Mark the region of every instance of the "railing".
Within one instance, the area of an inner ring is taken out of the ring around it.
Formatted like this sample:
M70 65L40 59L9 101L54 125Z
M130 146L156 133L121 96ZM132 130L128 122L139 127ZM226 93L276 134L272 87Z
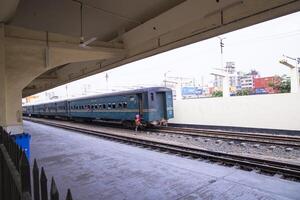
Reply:
M0 200L47 200L50 195L50 200L59 200L59 193L55 183L53 176L51 180L50 194L48 196L48 191L47 178L43 166L41 169L41 174L37 163L35 159L32 173L33 189L31 186L31 182L30 165L25 153L14 141L4 129L0 126ZM72 200L72 194L69 188L67 192L66 200Z

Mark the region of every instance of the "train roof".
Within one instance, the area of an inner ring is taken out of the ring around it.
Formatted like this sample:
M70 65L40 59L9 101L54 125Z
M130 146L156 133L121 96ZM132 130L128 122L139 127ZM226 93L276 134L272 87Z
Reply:
M26 106L39 105L51 103L58 103L66 101L87 100L86 99L102 97L115 96L126 95L140 93L151 91L171 91L171 89L170 88L162 87L147 87L149 88L144 88L132 90L128 90L124 91L114 92L102 94L92 95L90 96L78 97L70 99L59 100L47 102L39 103L35 104L25 105Z
M78 97L70 100L73 100L71 101L78 100L82 100L86 99L102 97L115 96L126 95L140 93L148 91L170 91L171 89L164 87L147 87L149 88L144 88L132 90L121 91L117 92L110 93L100 94L90 96Z

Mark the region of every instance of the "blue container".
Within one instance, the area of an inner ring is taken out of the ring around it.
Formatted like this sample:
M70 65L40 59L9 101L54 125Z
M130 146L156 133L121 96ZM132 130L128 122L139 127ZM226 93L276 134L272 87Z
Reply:
M24 150L26 155L29 161L30 159L30 143L31 135L26 133L22 133L24 134L19 134L11 135L11 136L15 141L18 145L18 146Z

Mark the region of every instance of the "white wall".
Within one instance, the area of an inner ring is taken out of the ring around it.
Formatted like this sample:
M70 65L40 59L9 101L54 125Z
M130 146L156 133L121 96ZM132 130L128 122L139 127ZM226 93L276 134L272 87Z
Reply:
M206 98L200 99L178 100L174 100L174 108L175 118L168 121L171 123L196 124L203 125L230 126L260 128L280 129L289 130L300 130L300 94L289 94L256 95L221 98Z

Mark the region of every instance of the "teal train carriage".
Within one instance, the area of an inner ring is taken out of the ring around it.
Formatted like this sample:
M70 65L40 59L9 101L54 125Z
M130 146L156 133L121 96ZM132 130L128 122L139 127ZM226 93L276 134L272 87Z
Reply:
M123 123L126 126L133 126L135 117L138 113L142 118L142 125L157 125L165 123L170 119L174 117L173 108L172 90L162 87L150 87L152 88L147 88L121 92L85 97L78 98L70 100L60 101L35 105L25 106L23 108L23 114L28 116L61 118L89 120L90 121L94 120L111 121L115 121Z

